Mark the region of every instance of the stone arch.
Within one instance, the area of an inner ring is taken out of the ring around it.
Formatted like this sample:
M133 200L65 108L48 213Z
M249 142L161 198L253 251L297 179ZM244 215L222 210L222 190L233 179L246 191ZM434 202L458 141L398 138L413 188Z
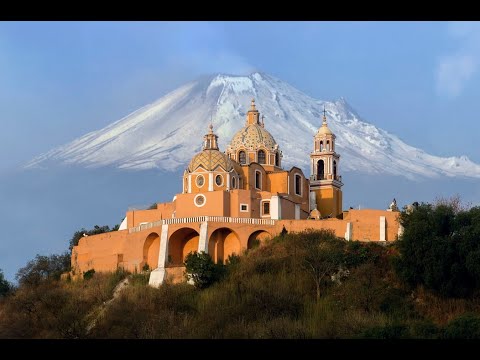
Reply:
M181 228L172 233L169 238L168 247L168 251L167 266L182 266L186 256L189 253L198 251L199 237L199 233L195 230L191 228Z
M160 236L156 233L150 233L145 240L143 248L143 261L140 266L143 268L144 265L147 264L151 270L156 269L158 266L159 251L160 243Z
M249 236L247 245L247 249L251 249L256 247L262 244L268 239L272 237L271 234L264 230L259 230L254 232Z
M235 254L239 255L241 248L240 244L240 240L236 232L228 228L219 228L214 231L211 235L209 239L208 251L215 263L223 263L227 260L230 255Z

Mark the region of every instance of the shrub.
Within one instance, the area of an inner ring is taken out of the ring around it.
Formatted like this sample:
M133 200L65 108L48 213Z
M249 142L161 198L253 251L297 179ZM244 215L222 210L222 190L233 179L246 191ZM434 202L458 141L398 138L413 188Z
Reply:
M458 202L454 201L450 203L443 201L436 205L426 204L421 204L412 212L401 212L400 221L405 229L403 234L397 244L400 254L396 266L397 273L404 281L412 286L424 285L427 289L431 289L444 296L457 297L465 297L470 295L480 288L480 267L478 263L480 256L480 208L473 208L466 210L458 206Z
M56 254L48 256L36 255L35 259L29 261L26 266L19 269L16 275L16 278L20 284L31 285L37 285L41 282L50 279L59 280L62 273L70 271L71 267L70 262L70 254L66 252L60 255L56 255Z
M363 335L365 338L378 339L395 339L404 338L408 336L408 330L405 325L397 324L388 324L384 326L373 327L366 330Z
M89 269L89 270L83 273L83 278L84 280L88 280L92 278L94 276L95 272L95 270L93 269Z
M194 283L195 287L202 289L207 287L211 285L215 282L220 279L221 275L222 275L223 265L219 264L215 264L209 254L203 252L199 253L195 252L190 252L186 257L184 262L186 269L185 273L188 280L192 279Z
M444 334L444 338L449 339L480 339L480 316L473 314L465 314L458 317L450 322L445 329Z
M4 277L3 271L0 268L0 298L6 296L11 291L13 287Z

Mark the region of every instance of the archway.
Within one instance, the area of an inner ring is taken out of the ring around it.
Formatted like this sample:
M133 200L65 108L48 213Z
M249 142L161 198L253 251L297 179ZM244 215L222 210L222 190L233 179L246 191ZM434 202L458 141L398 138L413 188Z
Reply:
M257 247L265 242L266 240L271 238L271 235L266 231L262 230L258 230L251 234L249 237L247 245L247 249L251 249Z
M199 234L196 230L189 228L184 228L177 230L171 235L169 239L168 250L168 255L167 266L182 266L186 256L189 253L198 251L199 238Z
M150 233L147 237L144 243L143 250L143 261L141 265L142 268L147 264L151 270L158 268L158 262L160 242L160 236L156 233Z
M212 233L209 240L209 253L215 263L223 263L227 260L230 255L235 254L240 255L240 242L238 237L236 233L232 230L228 228L219 228Z
M318 160L317 165L317 180L323 180L324 178L324 161L322 160Z

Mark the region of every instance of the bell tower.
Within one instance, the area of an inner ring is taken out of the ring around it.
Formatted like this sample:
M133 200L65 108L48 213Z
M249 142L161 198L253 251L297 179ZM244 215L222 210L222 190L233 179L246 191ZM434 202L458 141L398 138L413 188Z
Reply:
M335 217L342 214L342 192L341 188L343 185L339 171L339 165L340 155L335 152L335 136L332 131L328 128L325 109L324 107L322 125L314 136L314 148L310 155L311 164L310 189L310 210L315 212L316 216L311 217L318 217L318 210L320 217Z

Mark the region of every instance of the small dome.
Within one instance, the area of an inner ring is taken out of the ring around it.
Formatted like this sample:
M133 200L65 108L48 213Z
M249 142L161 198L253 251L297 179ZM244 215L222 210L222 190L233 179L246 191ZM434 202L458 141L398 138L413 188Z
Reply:
M207 171L212 171L220 167L226 172L230 172L234 167L233 162L224 154L218 150L212 149L206 149L194 156L188 166L188 171L192 172L196 170L200 166Z
M258 124L249 124L238 131L233 137L230 145L233 149L237 149L243 146L248 149L257 149L259 145L263 145L269 150L275 150L276 142L271 134L261 126Z
M319 129L317 132L317 134L322 135L333 135L332 131L329 128L326 124L325 122Z

